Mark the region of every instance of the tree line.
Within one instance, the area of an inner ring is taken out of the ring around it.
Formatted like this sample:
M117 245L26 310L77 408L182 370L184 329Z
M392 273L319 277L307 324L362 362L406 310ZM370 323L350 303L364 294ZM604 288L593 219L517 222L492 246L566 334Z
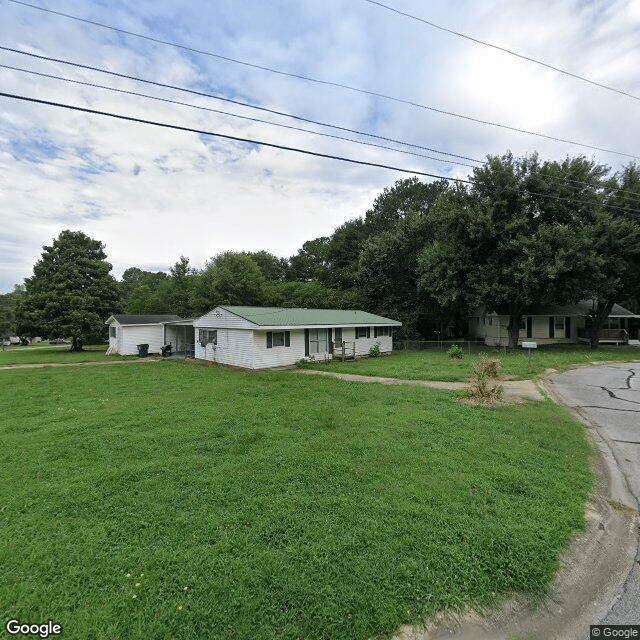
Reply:
M633 162L614 175L607 167L581 156L560 161L543 161L535 154L519 158L509 154L489 157L483 166L475 168L468 184L443 181L425 183L415 178L400 180L379 194L366 214L340 225L332 234L307 241L291 258L280 258L266 251L225 252L215 256L198 271L184 255L166 274L130 267L118 282L111 276L103 245L79 232L64 231L44 252L24 286L0 298L3 325L24 334L80 336L87 340L100 336L109 313L172 313L194 318L219 304L319 308L359 308L402 321L398 339L431 339L442 334L465 335L469 313L480 307L509 317L510 345L516 346L521 317L543 304L568 304L590 298L596 302L590 324L593 345L615 301L638 312L640 300L640 168Z

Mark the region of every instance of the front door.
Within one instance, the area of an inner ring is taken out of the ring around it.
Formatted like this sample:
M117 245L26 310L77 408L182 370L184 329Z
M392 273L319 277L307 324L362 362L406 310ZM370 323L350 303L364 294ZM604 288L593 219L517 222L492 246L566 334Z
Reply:
M528 339L532 338L532 317L527 317L526 322L526 335Z
M555 338L555 319L552 315L550 318L549 316L549 338Z
M571 338L571 317L566 317L565 320L565 337L567 338Z

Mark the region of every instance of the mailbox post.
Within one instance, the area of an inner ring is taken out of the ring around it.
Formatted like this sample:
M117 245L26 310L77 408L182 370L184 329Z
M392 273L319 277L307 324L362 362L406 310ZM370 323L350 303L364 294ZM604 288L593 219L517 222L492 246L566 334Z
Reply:
M528 362L529 368L531 365L531 354L533 349L537 349L537 343L535 342L522 342L522 347L528 350Z

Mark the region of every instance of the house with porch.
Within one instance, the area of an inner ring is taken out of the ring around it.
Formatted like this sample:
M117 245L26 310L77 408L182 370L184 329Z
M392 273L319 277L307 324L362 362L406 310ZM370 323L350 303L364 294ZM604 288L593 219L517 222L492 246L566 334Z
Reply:
M589 342L587 330L593 306L593 301L581 301L572 305L550 305L534 308L532 312L521 318L519 341L533 341L541 344ZM622 344L639 343L640 316L615 303L600 335L600 343ZM485 344L493 346L506 346L509 342L508 328L510 318L480 308L469 320L469 333L472 338L484 340Z
M400 322L360 310L313 309L236 306L221 305L197 319L183 319L175 315L111 315L106 322L109 327L109 354L136 355L140 344L147 344L149 354L161 353L164 347L171 344L171 352L246 369L262 369L292 365L303 358L328 360L334 357L354 358L367 355L372 347L378 345L381 353L392 352L392 329L402 326Z
M195 332L195 358L255 370L292 365L303 358L327 360L338 356L355 357L368 355L371 348L377 344L381 353L392 352L392 330L401 326L401 322L359 310L312 309L235 306L221 305L192 322Z

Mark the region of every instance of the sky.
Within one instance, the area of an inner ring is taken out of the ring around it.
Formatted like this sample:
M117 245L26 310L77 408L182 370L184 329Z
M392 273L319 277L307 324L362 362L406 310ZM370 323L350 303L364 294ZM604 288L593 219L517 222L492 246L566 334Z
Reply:
M221 251L267 251L284 258L295 254L306 240L329 235L345 221L364 215L381 192L414 171L452 178L465 178L489 155L538 153L542 159L559 160L582 155L617 171L640 156L640 0L526 0L443 0L437 3L411 0L384 0L384 4L416 17L407 17L365 0L191 0L187 3L165 0L24 0L32 5L0 0L0 92L198 130L189 132L0 96L0 292L8 292L30 275L43 250L63 229L80 230L103 243L117 279L129 267L165 271L184 255L196 269ZM428 25L424 20L621 91L616 92ZM410 171L355 164L264 146L263 142ZM38 58L32 54L108 71L112 74ZM246 142L216 137L212 133L250 140Z

